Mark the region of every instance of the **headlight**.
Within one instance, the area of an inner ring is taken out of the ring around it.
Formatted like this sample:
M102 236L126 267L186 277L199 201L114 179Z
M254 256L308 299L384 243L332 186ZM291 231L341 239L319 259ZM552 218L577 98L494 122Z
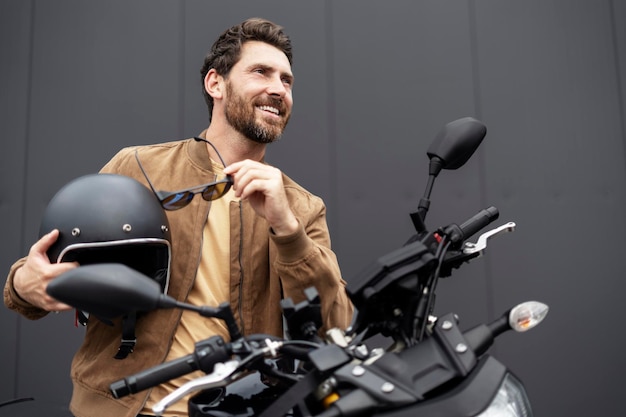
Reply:
M476 417L532 417L532 412L529 400L522 384L518 379L511 374L507 373L496 395L488 407Z

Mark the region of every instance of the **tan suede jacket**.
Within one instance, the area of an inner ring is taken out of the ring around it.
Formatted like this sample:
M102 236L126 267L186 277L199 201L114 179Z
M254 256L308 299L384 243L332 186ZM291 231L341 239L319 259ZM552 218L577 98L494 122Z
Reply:
M290 236L274 236L264 219L260 218L245 201L230 203L231 235L230 304L244 334L263 333L281 336L283 332L279 299L291 297L296 303L304 300L303 289L314 285L320 294L324 327L347 328L352 317L353 307L347 296L335 254L331 251L323 201L306 190L284 175L285 189L292 209L301 225L300 231ZM136 326L137 344L133 353L123 360L113 359L120 342L120 322L111 327L94 318L89 322L84 341L73 359L71 373L74 386L70 409L78 417L134 417L143 407L148 391L115 400L109 392L109 384L124 377L163 362L168 351L181 315L180 310L163 310L147 313L139 318ZM188 140L122 149L104 168L101 172L123 174L147 183L135 159L136 149L147 175L158 190L172 191L210 182L213 178L211 164L205 143ZM169 294L179 300L185 300L193 284L201 256L202 234L211 204L197 196L186 208L167 212L170 224L173 248ZM26 261L22 258L12 266L4 291L4 303L10 308L30 319L39 319L48 313L28 304L15 293L12 283L14 272Z

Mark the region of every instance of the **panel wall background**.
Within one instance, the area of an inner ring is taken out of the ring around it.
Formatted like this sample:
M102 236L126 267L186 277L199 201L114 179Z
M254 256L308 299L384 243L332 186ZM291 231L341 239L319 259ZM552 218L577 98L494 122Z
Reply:
M546 323L526 335L506 335L499 339L492 352L523 379L537 415L622 415L620 398L626 369L619 320L626 312L620 295L626 291L624 245L626 201L626 4L617 0L468 1L362 0L295 2L285 0L237 1L180 0L84 1L0 0L0 216L6 220L0 248L0 268L5 271L37 240L40 216L52 195L71 178L96 171L122 146L172 140L192 136L207 126L206 110L201 96L199 69L205 52L223 29L250 16L263 16L284 25L294 44L295 109L283 140L270 148L267 159L326 201L334 248L347 281L374 259L399 247L413 232L408 213L415 209L426 184L428 146L444 123L469 115L485 122L489 133L479 151L462 169L442 173L436 183L427 222L431 228L460 221L490 204L500 208L501 222L516 221L517 231L492 241L487 254L440 283L437 312L458 312L465 328L494 317L521 300L538 299L552 306ZM29 396L65 405L70 396L69 363L83 335L68 312L32 322L0 308L0 400Z

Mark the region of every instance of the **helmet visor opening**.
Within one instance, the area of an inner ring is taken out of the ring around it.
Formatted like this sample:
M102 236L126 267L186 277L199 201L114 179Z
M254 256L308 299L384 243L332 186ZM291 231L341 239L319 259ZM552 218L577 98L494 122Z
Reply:
M166 294L169 281L170 251L169 241L143 242L103 242L93 245L86 244L69 247L61 256L61 262L77 262L81 265L86 265L102 263L118 263L123 264L157 281Z

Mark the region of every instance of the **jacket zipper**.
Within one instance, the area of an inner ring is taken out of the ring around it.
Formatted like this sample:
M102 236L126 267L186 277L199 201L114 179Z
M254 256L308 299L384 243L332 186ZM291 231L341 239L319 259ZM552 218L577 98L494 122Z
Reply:
M241 333L245 334L243 311L242 303L243 305L243 293L244 271L242 254L243 248L243 233L244 229L243 222L243 213L241 201L238 202L240 222L239 244L238 259L240 271L239 282L239 292L238 299L239 297L238 309L240 324Z

